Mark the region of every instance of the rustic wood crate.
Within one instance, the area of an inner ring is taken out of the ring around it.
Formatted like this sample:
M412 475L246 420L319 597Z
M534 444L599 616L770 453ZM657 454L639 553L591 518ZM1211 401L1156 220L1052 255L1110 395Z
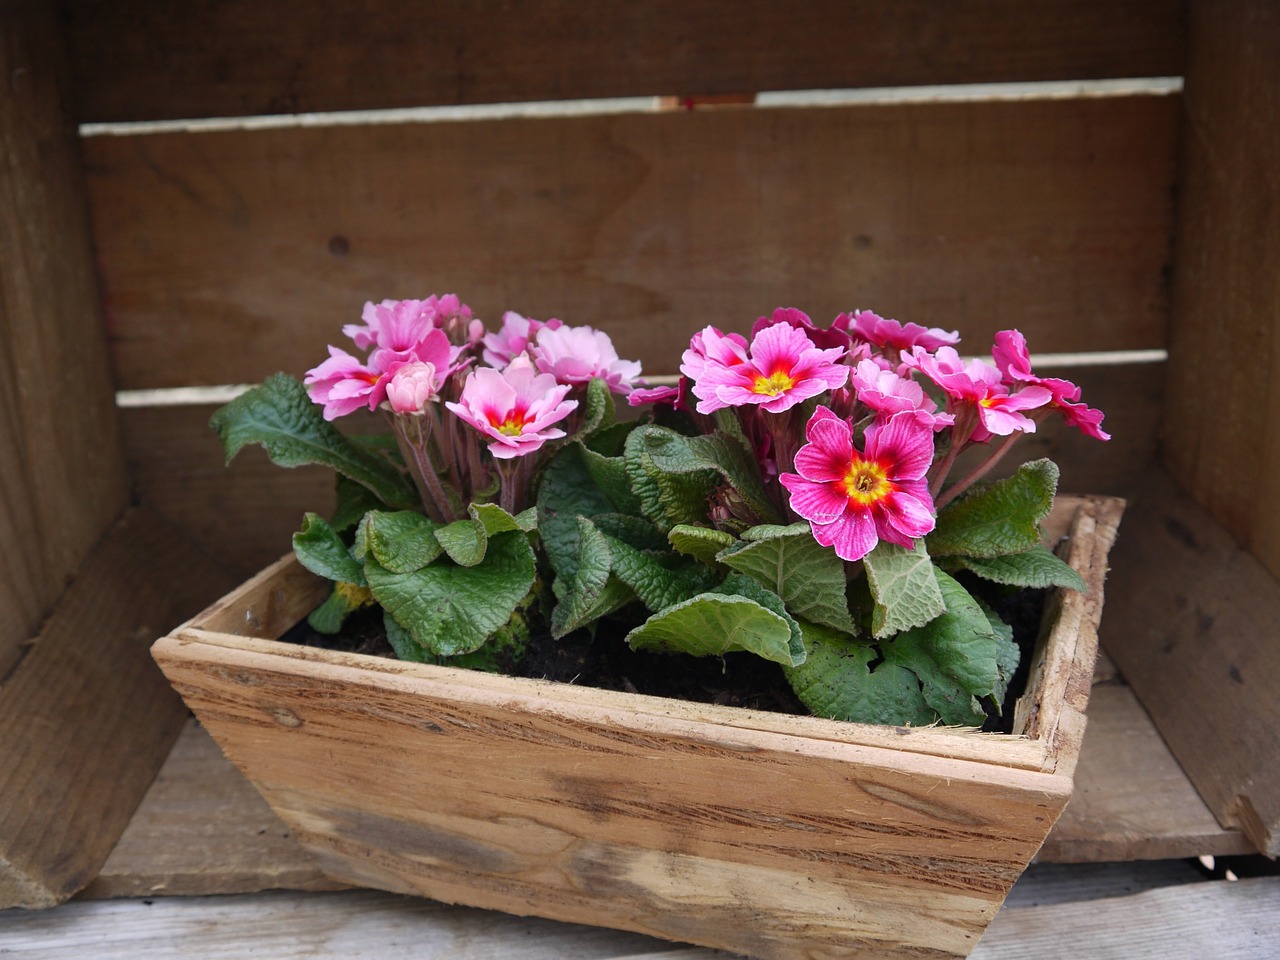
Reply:
M1280 767L1274 760L1280 504L1276 487L1276 357L1280 135L1273 121L1280 82L1280 16L1269 2L920 2L605 4L479 2L438 8L387 0L317 6L302 22L294 5L268 0L167 4L145 0L12 0L0 13L0 323L7 416L0 431L4 573L0 585L0 786L9 801L0 817L0 902L56 902L92 877L175 734L182 713L146 667L141 627L157 634L224 589L216 569L176 561L192 542L222 569L246 576L277 555L303 509L322 509L332 493L322 471L280 471L247 454L228 470L204 425L214 405L155 404L140 391L249 382L280 368L300 375L365 299L457 290L488 316L505 307L601 325L654 373L673 373L674 345L704 321L741 328L785 299L821 317L856 305L965 331L974 350L998 327L1019 326L1038 352L1170 350L1168 365L1106 362L1072 370L1117 437L1107 448L1048 430L1027 446L1064 464L1064 488L1133 498L1103 639L1219 818L1276 853ZM234 117L530 100L755 94L763 91L1185 76L1185 93L1065 97L997 91L920 103L896 97L806 109L759 106L437 122L395 115L261 125ZM144 598L131 567L161 570L166 588ZM1167 491L1151 470L1158 457L1190 496ZM149 547L128 526L167 530ZM135 598L114 620L102 604ZM223 117L222 129L178 122Z

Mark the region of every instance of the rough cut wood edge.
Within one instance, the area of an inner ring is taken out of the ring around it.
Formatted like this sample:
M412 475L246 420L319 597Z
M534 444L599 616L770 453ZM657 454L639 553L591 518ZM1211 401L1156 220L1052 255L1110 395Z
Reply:
M69 83L55 4L34 2L0 3L0 319L0 578L0 684L20 660L24 646L60 597L84 557L128 502L128 487L114 409L110 365L91 250L81 161L74 129L64 109Z
M1143 495L1135 499L1114 556L1110 592L1121 599L1101 627L1104 645L1203 798L1222 824L1241 828L1262 853L1280 855L1280 757L1274 733L1280 729L1280 627L1280 583L1163 472L1155 470Z
M1280 4L1267 0L1237 0L1231 3L1191 2L1191 33L1184 113L1179 213L1170 331L1172 337L1163 457L1174 478L1276 576L1280 577L1280 311L1280 126ZM1207 371L1231 371L1225 375L1207 375Z
M357 5L321 2L303 22L287 1L203 0L176 5L105 0L73 0L68 25L82 121L140 120L383 108L439 104L690 94L741 94L768 90L1180 75L1182 67L1182 13L1174 0L1140 0L1119 6L1104 0L1055 0L1032 4L1008 0L941 5L925 0L860 0L779 6L766 0L688 4L573 3L556 0L516 4L486 2L430 7L380 0Z
M91 881L121 834L180 730L186 711L148 656L150 641L226 586L225 575L209 567L178 534L145 510L127 510L90 554L19 667L0 690L0 816L0 906L47 907L62 901Z
M456 292L490 322L507 309L604 328L620 355L640 360L649 374L675 373L682 343L703 323L743 332L777 306L800 306L821 322L863 305L907 321L962 330L973 351L983 351L998 329L1017 326L1036 352L1143 349L1163 346L1167 321L1165 281L1173 214L1178 97L1132 97L1069 100L736 110L96 137L84 141L94 232L107 299L116 374L121 390L258 381L280 370L299 375L319 361L367 299Z

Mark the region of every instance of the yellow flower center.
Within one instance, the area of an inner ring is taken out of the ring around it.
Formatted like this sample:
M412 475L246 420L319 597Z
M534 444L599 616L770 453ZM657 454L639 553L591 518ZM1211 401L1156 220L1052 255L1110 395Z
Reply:
M777 369L770 376L766 377L762 375L757 376L752 386L752 392L765 395L776 396L795 386L796 381L787 370Z
M523 433L524 420L512 417L501 423L496 425L498 431L502 434L508 436L519 436Z
M893 488L885 470L879 463L854 459L841 483L848 498L865 506L875 503L890 493Z

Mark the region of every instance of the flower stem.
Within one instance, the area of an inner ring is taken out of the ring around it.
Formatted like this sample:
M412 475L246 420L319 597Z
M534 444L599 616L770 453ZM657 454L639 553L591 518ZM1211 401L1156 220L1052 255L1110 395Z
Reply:
M434 521L447 523L457 519L428 452L429 431L424 431L421 416L389 414L398 445L406 461L428 516Z
M940 510L988 473L1004 456L1022 434L1018 430L1007 436L992 452L967 475L942 493L940 497L935 497L935 510Z

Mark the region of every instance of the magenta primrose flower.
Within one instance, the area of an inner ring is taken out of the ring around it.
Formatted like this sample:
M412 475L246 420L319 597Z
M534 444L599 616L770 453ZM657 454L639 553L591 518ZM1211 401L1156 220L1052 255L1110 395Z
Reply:
M902 357L904 366L921 371L943 389L948 399L948 410L953 412L967 406L977 413L978 422L970 439L983 443L994 435L1007 436L1016 431L1031 433L1036 431L1036 423L1022 412L1043 407L1052 400L1052 393L1041 385L1027 385L1012 394L1005 384L999 370L979 358L964 362L953 348L944 346L932 355L919 346Z
M904 378L890 370L885 370L872 359L863 359L855 366L850 377L850 384L860 402L875 412L878 419L886 419L897 413L907 411L912 412L920 422L936 432L954 424L954 415L938 412L937 405L924 391L918 383Z
M832 326L846 329L854 337L881 347L897 350L905 354L918 347L931 352L941 347L955 345L960 339L958 331L947 331L940 328L928 328L912 323L902 324L896 320L884 318L869 310L858 310L851 315L841 314Z
M511 459L537 451L546 441L565 437L565 431L551 426L567 417L578 405L577 401L564 399L572 386L558 383L553 375L537 372L528 356L518 354L503 371L484 366L475 369L464 384L458 403L446 402L444 406L490 439L489 452L498 459Z
M1050 404L1061 412L1065 421L1093 438L1106 441L1111 436L1100 428L1104 413L1077 402L1081 394L1079 386L1063 379L1038 377L1032 373L1029 353L1024 336L1016 329L997 332L992 354L1006 385L1012 386L1022 384L1035 385L1048 389L1052 396Z
M807 442L795 455L795 473L782 473L778 479L789 492L791 509L810 523L814 537L821 545L833 547L837 555L852 562L864 558L881 539L910 549L916 539L930 532L935 524L933 503L925 477L934 455L933 431L907 410L867 428L862 452L854 446L852 426L823 405L818 407L806 427Z
M545 374L550 374L561 384L575 384L586 383L595 378L603 379L612 392L624 395L631 393L641 372L641 364L637 361L620 360L608 334L588 326L562 326L555 328L545 326L537 332L530 351L538 369Z
M514 357L526 350L543 327L554 330L563 326L562 321L553 317L545 322L523 316L513 311L508 311L503 314L501 327L498 331L485 334L483 338L483 360L490 365L500 369L509 364Z
M782 322L762 328L752 341L745 358L740 358L730 340L730 358L738 361L728 365L710 354L726 347L725 338L708 337L709 327L702 331L704 345L708 350L699 375L694 375L698 365L688 363L690 354L687 350L681 370L694 381L693 393L699 400L697 413L709 414L726 407L752 404L772 413L783 412L798 403L827 391L842 388L847 381L851 368L839 362L846 352L843 348L818 349L803 329Z

